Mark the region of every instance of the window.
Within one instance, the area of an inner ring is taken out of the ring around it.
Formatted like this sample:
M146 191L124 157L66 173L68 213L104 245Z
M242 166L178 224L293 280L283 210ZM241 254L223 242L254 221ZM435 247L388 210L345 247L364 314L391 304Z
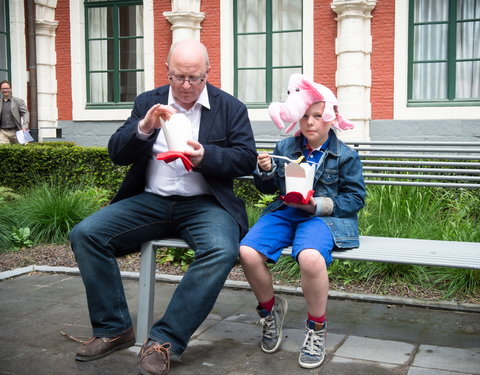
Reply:
M478 105L480 97L480 36L480 0L410 0L409 29L409 74L408 101L410 106L434 104L457 105Z
M294 73L303 73L303 41L302 0L234 0L234 95L245 103L251 108L263 108L273 101L283 101L287 96L286 89L290 75Z
M8 0L0 0L0 81L7 80L11 80L10 75L10 54L9 31L9 27L8 4Z
M85 0L86 37L87 107L101 107L110 108L114 106L123 108L131 105L136 95L144 91L143 28L143 8L142 1L135 0L125 1L97 1Z

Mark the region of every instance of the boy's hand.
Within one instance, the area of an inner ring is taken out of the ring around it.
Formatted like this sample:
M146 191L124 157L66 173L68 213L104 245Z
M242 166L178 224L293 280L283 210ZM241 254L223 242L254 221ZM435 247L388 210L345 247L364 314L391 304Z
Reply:
M262 171L267 172L271 170L272 169L272 165L271 158L269 154L265 152L262 152L262 153L258 155L257 160L259 167Z
M285 201L285 204L291 207L299 208L304 210L311 214L315 214L316 210L316 202L314 198L312 197L311 197L309 202L306 204L290 203L286 203Z

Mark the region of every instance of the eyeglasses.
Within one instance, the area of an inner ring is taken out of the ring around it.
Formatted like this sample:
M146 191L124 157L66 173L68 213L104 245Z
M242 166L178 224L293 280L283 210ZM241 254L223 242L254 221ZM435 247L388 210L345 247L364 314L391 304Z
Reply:
M183 76L179 76L171 74L168 77L171 82L177 84L183 84L187 81L188 81L190 85L200 85L205 80L206 76L206 74L203 75L199 77L189 77L187 78Z
M6 90L4 91L11 90L11 88L1 88L0 90L2 91Z

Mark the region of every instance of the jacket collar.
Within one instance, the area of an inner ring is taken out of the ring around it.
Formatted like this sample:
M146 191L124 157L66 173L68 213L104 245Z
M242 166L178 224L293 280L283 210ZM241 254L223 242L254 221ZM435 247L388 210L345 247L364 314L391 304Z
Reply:
M213 124L214 124L214 120L219 107L218 102L218 97L220 93L219 89L218 89L207 82L206 86L208 95L208 101L210 105L210 108L202 107L202 113L199 132L199 143L205 143L207 139ZM170 85L165 85L157 88L153 89L153 96L158 96L158 100L155 102L161 103L168 104L168 98Z
M334 156L338 156L339 145L339 141L334 130L330 128L329 133L329 143L327 148L324 153L329 153L333 155ZM295 140L294 153L298 154L299 156L303 154L303 144L305 137L301 134L297 136Z

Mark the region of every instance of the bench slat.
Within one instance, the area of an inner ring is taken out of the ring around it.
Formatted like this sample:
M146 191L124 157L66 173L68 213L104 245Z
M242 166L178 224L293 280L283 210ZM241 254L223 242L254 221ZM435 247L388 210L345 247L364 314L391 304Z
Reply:
M412 264L428 266L436 266L471 269L480 269L480 243L451 241L431 240L396 238L365 236L360 236L360 247L343 251L333 251L333 258L340 259L369 261L404 264ZM173 238L152 241L153 246L158 247L166 247L189 248L188 244L182 240ZM291 248L286 248L281 254L291 254Z
M430 240L360 236L361 247L343 251L333 251L333 257L339 259L345 259L420 265L480 269L480 243ZM142 251L139 287L139 295L137 321L136 345L141 346L148 334L148 328L152 326L155 282L155 247L166 247L189 248L186 242L177 238L167 238L147 242L142 245ZM286 254L291 254L291 248L287 248L281 253Z

